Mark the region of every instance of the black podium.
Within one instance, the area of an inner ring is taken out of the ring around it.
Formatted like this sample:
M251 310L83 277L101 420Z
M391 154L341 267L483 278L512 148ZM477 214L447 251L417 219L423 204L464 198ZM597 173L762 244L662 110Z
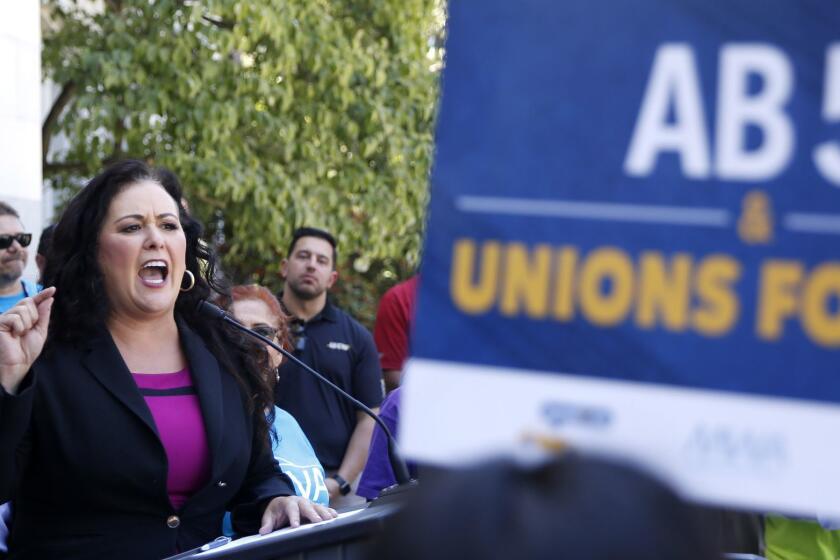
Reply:
M385 520L396 512L400 503L385 501L381 504L378 500L365 507L342 512L337 519L292 529L286 528L264 536L254 536L242 538L221 547L194 555L190 560L244 559L253 560L361 560L364 556L365 548L377 534L381 533Z

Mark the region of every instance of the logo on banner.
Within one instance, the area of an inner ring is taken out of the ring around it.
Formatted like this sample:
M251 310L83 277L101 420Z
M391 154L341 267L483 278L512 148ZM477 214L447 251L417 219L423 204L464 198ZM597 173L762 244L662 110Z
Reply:
M788 467L788 457L787 446L783 435L775 432L759 432L745 427L723 424L713 424L704 422L697 425L691 432L684 446L685 457L692 466L708 469L736 471L747 470L754 473L773 473Z
M595 429L606 429L612 421L612 414L606 408L594 406L555 401L548 401L541 406L541 415L548 425L554 428L573 426Z

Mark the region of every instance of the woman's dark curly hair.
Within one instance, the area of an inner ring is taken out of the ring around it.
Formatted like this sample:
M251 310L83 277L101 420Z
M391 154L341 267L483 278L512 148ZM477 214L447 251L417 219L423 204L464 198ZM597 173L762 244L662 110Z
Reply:
M196 310L197 303L214 295L228 293L218 274L216 257L210 246L201 240L202 225L187 212L182 201L182 189L176 176L169 170L151 167L141 160L126 160L111 165L91 180L69 203L56 225L43 277L43 287L56 286L57 290L50 321L46 352L57 341L77 343L93 335L104 326L110 310L98 261L99 234L112 200L128 185L146 180L160 184L176 203L186 240L185 266L196 277L192 290L179 292L174 313L197 332L225 370L236 378L248 398L246 404L248 411L257 418L257 435L260 441L268 442L268 424L262 411L273 409L273 390L264 373L269 366L264 352L254 351L255 346L234 329L221 322L204 320Z

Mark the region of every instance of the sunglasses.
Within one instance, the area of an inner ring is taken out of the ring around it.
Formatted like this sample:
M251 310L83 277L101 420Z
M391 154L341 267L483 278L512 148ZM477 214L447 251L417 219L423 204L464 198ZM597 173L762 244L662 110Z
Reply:
M20 234L8 235L0 235L0 249L8 249L12 245L13 241L17 241L22 247L27 247L31 243L32 235L31 233L18 233Z
M306 337L304 323L299 320L293 320L290 325L290 332L292 336L292 340L294 349L299 352L305 349L307 339Z
M276 337L278 330L274 328L267 326L254 326L251 330L264 337L269 339L273 339Z

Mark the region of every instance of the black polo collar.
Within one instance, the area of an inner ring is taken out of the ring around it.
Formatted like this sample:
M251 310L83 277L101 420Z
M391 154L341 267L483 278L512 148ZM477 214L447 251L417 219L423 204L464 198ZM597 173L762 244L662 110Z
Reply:
M305 323L315 323L324 320L333 323L337 322L338 318L338 312L336 307L331 302L328 295L324 306L320 312L314 316L308 321ZM277 295L278 300L284 313L294 320L296 317L286 306L283 301L283 291L280 291Z

